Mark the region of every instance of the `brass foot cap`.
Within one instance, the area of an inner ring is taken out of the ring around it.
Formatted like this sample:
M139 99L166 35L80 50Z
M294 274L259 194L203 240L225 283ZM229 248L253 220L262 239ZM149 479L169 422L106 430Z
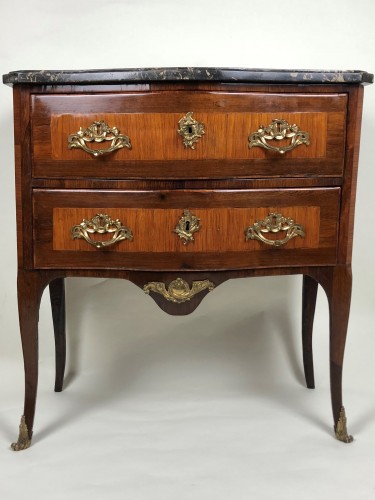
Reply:
M346 443L350 443L353 442L354 439L352 435L348 435L340 436L336 433L336 438L342 442Z
M28 430L25 419L25 416L21 416L21 421L19 427L19 436L17 442L11 444L11 449L14 451L19 451L24 450L30 447L31 443L31 440L29 436Z
M349 443L353 442L353 436L348 434L346 424L347 420L344 407L341 407L341 408L338 421L335 427L335 435L338 440L345 443Z

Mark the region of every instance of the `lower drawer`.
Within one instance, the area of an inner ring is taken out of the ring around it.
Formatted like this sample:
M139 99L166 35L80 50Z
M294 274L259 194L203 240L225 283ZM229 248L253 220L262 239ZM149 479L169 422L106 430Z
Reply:
M110 268L156 270L174 270L185 269L206 270L285 266L335 264L336 256L340 188L319 189L250 190L226 191L148 191L34 190L34 263L36 268Z

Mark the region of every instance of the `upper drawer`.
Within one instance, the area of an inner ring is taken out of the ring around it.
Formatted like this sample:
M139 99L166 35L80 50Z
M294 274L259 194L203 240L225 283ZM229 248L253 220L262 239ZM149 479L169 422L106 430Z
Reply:
M345 94L285 94L164 91L165 92L94 95L32 95L33 173L35 177L85 177L126 179L133 178L220 178L237 177L246 178L280 176L288 177L313 176L341 176L343 171L347 98ZM112 130L106 132L99 126L90 127L96 122L103 122Z

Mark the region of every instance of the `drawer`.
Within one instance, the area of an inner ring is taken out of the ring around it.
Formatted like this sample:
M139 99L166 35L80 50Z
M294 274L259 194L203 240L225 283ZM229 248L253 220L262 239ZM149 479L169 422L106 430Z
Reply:
M192 91L159 92L80 95L32 95L32 125L33 177L96 178L131 179L136 178L246 178L280 176L286 177L341 176L343 171L347 94L281 94L249 92L235 93Z
M107 268L155 270L180 270L239 269L243 268L335 264L336 258L340 188L314 189L256 190L226 191L100 191L34 190L33 199L34 221L34 263L36 268Z

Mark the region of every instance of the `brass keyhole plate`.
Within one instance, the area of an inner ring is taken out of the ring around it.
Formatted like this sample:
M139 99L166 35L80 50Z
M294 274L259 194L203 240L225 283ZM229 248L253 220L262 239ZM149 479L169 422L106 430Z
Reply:
M193 234L199 230L201 226L200 225L200 219L194 215L188 210L184 210L183 215L178 222L174 231L180 238L183 242L184 245L186 245L194 240Z
M188 112L185 116L180 119L178 123L178 132L182 137L185 148L195 149L195 146L198 141L205 133L204 125L196 120L192 116L194 112Z

